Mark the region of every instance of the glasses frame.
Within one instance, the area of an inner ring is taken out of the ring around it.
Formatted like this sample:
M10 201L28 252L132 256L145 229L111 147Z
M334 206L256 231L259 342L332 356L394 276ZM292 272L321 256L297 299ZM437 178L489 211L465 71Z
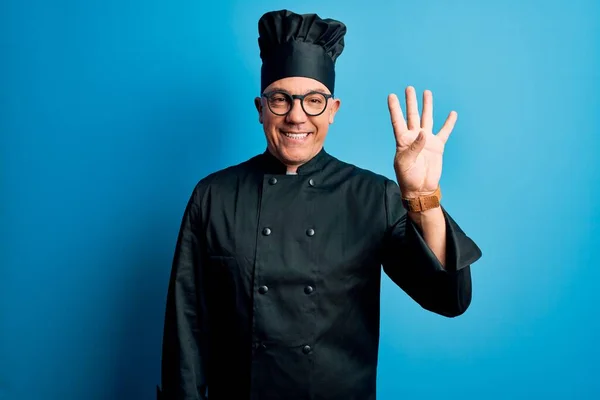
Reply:
M267 105L269 109L274 115L281 116L285 116L289 114L292 110L295 104L295 100L299 99L303 111L309 116L318 116L324 113L327 108L329 99L334 97L333 94L329 94L323 93L319 91L312 91L307 93L303 95L293 94L280 90L272 90L274 91L265 92L260 95L266 98ZM291 105L288 111L284 113L277 113L272 110L268 101L268 97L277 93L281 94L291 99ZM325 97L325 105L322 111L317 114L312 114L306 111L304 104L304 99L309 96L314 94L318 94Z

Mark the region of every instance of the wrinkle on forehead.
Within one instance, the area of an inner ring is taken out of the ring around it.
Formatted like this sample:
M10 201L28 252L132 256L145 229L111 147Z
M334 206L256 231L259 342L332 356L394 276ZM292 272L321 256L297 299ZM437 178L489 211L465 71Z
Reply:
M316 80L311 78L301 77L288 77L274 82L265 89L266 92L277 90L283 91L288 93L303 94L313 91L329 94L327 87Z
M306 94L312 92L318 92L322 93L327 92L321 88L313 88L302 91L302 93L292 93L291 91L281 87L277 86L272 88L265 92L279 91L284 92L290 94Z

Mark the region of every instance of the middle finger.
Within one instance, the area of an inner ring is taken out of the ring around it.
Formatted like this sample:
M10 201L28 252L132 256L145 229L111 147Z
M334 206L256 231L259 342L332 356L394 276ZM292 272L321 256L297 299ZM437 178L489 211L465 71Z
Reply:
M419 114L415 88L411 86L406 88L405 97L406 97L407 117L407 124L409 130L416 130L420 128Z

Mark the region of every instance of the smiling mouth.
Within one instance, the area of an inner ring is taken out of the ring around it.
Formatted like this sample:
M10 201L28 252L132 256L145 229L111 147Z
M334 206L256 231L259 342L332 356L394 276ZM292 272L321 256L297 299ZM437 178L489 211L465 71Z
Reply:
M290 139L301 140L307 138L310 133L311 132L286 132L282 131L283 135Z

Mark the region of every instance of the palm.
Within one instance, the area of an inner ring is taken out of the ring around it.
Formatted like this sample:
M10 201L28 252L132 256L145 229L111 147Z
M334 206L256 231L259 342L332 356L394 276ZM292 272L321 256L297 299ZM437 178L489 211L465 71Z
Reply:
M400 189L405 197L412 197L434 192L438 187L442 172L442 161L445 144L453 128L457 118L456 112L451 112L439 132L434 136L433 131L433 103L431 91L425 91L423 95L423 110L421 118L419 118L415 89L409 86L406 90L406 100L407 120L404 119L398 98L394 95L388 96L388 104L394 133L396 141L396 153L394 159L394 167ZM414 141L422 130L424 137L424 141Z

